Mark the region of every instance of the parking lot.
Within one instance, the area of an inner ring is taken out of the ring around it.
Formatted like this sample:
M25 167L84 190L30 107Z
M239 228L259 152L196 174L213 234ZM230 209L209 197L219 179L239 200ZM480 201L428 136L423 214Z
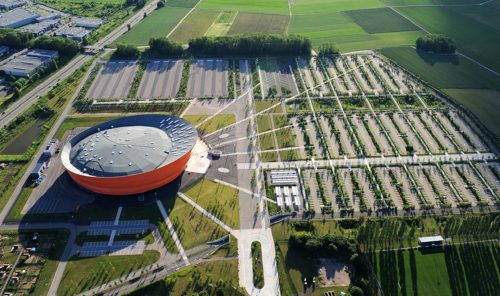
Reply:
M259 63L260 67L262 88L264 97L268 97L270 89L275 88L277 96L287 97L294 96L298 94L298 89L295 81L293 76L292 67L291 63L275 59L269 58L267 59L262 59Z
M127 98L132 82L138 66L136 62L122 61L115 61L111 62L108 62L103 66L94 80L87 94L87 97L92 99L111 98L122 99Z
M193 98L214 97L212 98L227 97L228 95L228 64L227 60L217 59L196 59L192 61L187 88L187 96Z
M176 97L180 86L183 67L183 60L160 60L158 61L152 61L147 65L142 78L137 95L140 98L146 99L157 98L172 98Z

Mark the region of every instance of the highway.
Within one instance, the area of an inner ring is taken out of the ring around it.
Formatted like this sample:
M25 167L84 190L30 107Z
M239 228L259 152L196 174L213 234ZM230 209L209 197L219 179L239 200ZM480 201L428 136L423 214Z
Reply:
M43 82L15 102L4 111L0 116L0 128L5 126L30 107L36 100L50 91L58 82L63 80L73 74L75 70L79 68L91 59L93 55L80 54L69 62L61 69L52 75ZM98 50L102 49L128 31L127 25L133 26L143 19L144 12L148 14L155 10L157 6L157 1L154 1L141 9L126 22L122 24L110 33L102 38L94 45L92 47Z

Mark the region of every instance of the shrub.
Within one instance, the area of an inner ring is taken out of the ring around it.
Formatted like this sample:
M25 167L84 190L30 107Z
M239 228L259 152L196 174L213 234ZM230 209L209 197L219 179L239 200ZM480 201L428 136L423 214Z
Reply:
M117 48L113 55L114 58L131 58L136 59L139 55L139 50L134 45L117 44Z
M161 38L151 38L149 41L150 50L155 53L162 56L178 56L182 55L183 51L182 45L178 43L171 41L164 37L159 37Z
M320 45L318 49L318 53L320 56L323 55L332 55L339 54L340 52L338 48L332 43L326 43L321 45Z

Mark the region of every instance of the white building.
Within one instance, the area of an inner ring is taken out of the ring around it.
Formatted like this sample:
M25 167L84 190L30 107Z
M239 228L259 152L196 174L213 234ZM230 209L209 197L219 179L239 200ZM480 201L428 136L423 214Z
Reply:
M37 71L42 67L46 65L51 61L59 56L57 51L36 49L30 51L11 60L2 66L0 68L6 75L10 75L24 77L30 77Z
M23 8L17 8L1 14L0 15L0 28L17 28L34 22L40 15L36 13L31 12Z

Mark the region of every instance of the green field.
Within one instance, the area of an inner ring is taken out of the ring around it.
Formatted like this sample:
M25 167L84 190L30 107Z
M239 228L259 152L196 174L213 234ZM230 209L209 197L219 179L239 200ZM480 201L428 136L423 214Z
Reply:
M455 39L459 51L466 54L497 71L500 72L500 59L497 58L500 51L500 36L498 31L491 27L466 16L460 14L446 7L406 7L396 9L407 16L432 33L446 35Z
M166 6L166 7L156 10L135 26L129 31L120 37L115 43L125 43L138 46L147 45L150 38L157 37L165 37L186 14L191 9L188 7L180 7Z
M220 228L217 224L206 217L196 209L178 197L174 198L171 198L164 200L165 208L169 215L169 217L184 248L189 249L207 242L215 240L220 238L227 234L224 229Z
M500 78L496 77L486 70L474 63L458 55L439 55L417 51L413 48L409 47L395 47L393 48L385 48L381 50L383 54L421 78L439 88L454 88L467 89L471 88L478 89L487 88L500 90Z
M107 255L103 256L87 258L76 258L68 262L64 275L56 295L74 295L87 290L114 279L152 263L156 262L159 258L159 253L156 251L146 250L143 255L117 256L111 256Z
M269 14L243 13L238 13L238 14L227 34L232 35L250 33L282 34L284 34L288 25L289 21L289 15Z
M498 117L498 110L500 110L500 92L495 90L479 89L443 89L443 91L472 112L497 138L500 138L500 127Z
M289 13L287 0L254 0L250 1L246 0L200 0L203 2L199 5L199 9L205 10L220 11L236 11L243 12L266 13L287 14Z
M238 190L215 182L208 179L203 179L195 185L184 192L189 197L202 207L211 213L229 226L235 228L239 228L239 213Z
M371 255L373 265L377 274L383 291L385 295L499 295L500 291L499 270L497 270L499 245L481 244L446 246L442 252L427 253L417 250L378 252Z
M378 0L294 0L292 6L292 12L294 15L311 14L329 12L362 9L378 8L384 6L382 2Z
M192 38L197 37L204 36L212 24L217 18L221 12L213 11L209 11L201 10L197 9L186 18L172 34L170 37L173 40L180 42L186 43Z
M378 8L376 9L368 9L347 11L346 13L353 21L364 29L368 34L393 32L412 31L419 31L420 29L406 19L389 8Z

